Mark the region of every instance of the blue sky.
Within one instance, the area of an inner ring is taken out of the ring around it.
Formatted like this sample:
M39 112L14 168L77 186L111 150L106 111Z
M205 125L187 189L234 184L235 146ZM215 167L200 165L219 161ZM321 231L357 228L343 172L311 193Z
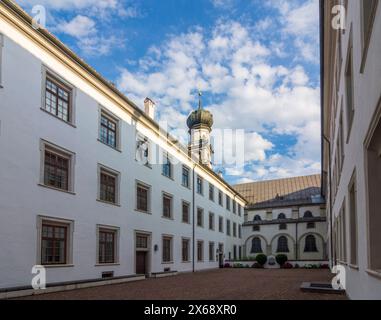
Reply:
M174 134L185 128L186 115L197 105L197 87L203 90L203 105L213 112L215 121L214 128L245 129L245 165L242 169L231 166L220 166L215 169L223 169L225 178L231 183L235 183L316 173L320 173L319 53L318 0L144 0L139 1L113 0L17 0L30 13L34 4L43 4L47 11L47 28L104 76L115 84L140 107L147 95L157 103L159 120L166 120Z

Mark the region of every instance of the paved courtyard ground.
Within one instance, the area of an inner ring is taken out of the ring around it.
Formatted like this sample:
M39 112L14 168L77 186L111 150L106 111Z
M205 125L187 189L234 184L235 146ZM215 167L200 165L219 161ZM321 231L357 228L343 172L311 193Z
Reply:
M166 299L170 300L183 299L221 299L242 300L276 299L331 300L346 299L345 295L305 293L300 290L301 282L330 282L332 275L329 270L281 269L218 269L204 272L180 274L176 276L156 279L149 279L129 283L83 289L78 290L27 297L24 299L115 299L119 300L130 299Z

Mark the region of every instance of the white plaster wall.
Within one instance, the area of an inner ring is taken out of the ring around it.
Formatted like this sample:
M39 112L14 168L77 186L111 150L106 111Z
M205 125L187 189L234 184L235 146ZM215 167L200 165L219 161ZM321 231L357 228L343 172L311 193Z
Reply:
M348 188L352 174L355 169L357 180L357 220L358 242L358 269L346 266L347 282L347 295L353 299L381 299L381 276L377 277L367 273L368 265L368 246L367 239L368 235L367 220L367 189L365 173L364 141L380 98L381 65L380 61L381 47L381 4L378 5L365 67L363 74L359 73L362 57L360 1L348 1L349 5L347 12L347 30L342 36L342 44L343 60L338 97L345 96L345 79L344 75L350 34L350 29L352 25L353 40L354 99L355 111L350 137L348 141L344 146L345 158L336 197L333 193L333 216L337 217L345 200L348 208ZM347 244L347 254L348 260L350 255L350 243L349 212L347 212L346 226ZM337 133L339 126L339 116L341 100L339 99L335 124L335 136L331 145L336 146ZM344 114L344 133L348 130L347 122ZM335 146L332 153L334 156Z
M181 199L192 203L192 191L181 186L181 164L174 166L174 180L161 176L161 165L153 165L151 170L135 161L135 129L130 116L66 67L0 19L0 32L4 34L2 76L4 88L0 89L0 197L0 288L29 285L32 278L31 267L37 263L37 215L74 220L73 249L73 266L47 268L47 282L73 281L100 277L102 271L114 270L116 276L135 274L135 250L134 243L135 231L152 232L151 251L151 272L162 272L167 265L161 263L161 234L174 235L173 249L174 263L168 266L173 270L192 271L192 263L181 263L181 237L192 238L192 226L181 222ZM241 246L241 239L226 236L226 218L241 225L244 217L236 215L208 199L207 180L214 182L217 200L217 188L221 189L233 198L232 194L213 178L201 172L197 172L204 177L204 197L196 195L196 206L204 208L205 228L196 227L195 240L204 240L204 263L196 263L196 270L218 267L217 261L209 263L209 241L214 241L216 251L219 242L224 243L225 255L233 251L233 245ZM39 186L40 164L40 139L44 139L75 153L75 166L74 195ZM76 127L70 126L41 110L42 78L42 67L43 63L76 87ZM120 227L119 252L119 266L96 266L96 224ZM121 172L120 207L97 202L97 168L98 162ZM121 153L98 141L99 103L121 118ZM135 211L135 187L136 179L151 185L151 202L152 214L146 214ZM168 220L161 218L162 190L173 195L174 220ZM183 156L159 141L156 135L147 128L140 128L153 141L159 143L174 157L192 167L191 163ZM208 211L215 212L215 231L208 231ZM218 215L224 216L224 233L218 233ZM157 252L152 252L155 244L160 248Z

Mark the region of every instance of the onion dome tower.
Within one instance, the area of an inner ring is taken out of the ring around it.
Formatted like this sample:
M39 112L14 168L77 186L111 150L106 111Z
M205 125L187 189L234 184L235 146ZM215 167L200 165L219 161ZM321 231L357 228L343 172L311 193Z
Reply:
M188 117L187 121L187 125L189 129L190 137L189 148L189 152L193 159L197 161L201 164L208 166L210 168L212 167L212 163L211 163L213 151L212 149L210 135L212 130L213 120L213 115L202 107L202 102L201 100L202 94L199 90L198 97L199 95L199 102L198 109L193 111Z

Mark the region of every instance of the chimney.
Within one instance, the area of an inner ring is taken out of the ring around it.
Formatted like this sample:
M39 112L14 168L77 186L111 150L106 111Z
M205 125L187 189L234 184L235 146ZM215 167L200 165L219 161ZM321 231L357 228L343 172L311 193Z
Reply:
M155 109L156 105L155 104L151 99L147 97L144 101L144 106L145 112L150 118L154 120L155 118Z

